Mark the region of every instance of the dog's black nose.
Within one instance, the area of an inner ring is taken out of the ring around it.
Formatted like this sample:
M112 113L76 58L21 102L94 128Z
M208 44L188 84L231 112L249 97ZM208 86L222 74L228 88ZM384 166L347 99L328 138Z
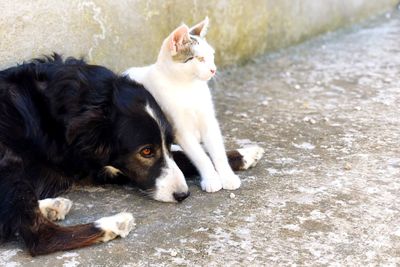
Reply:
M188 192L185 192L173 193L173 197L174 197L176 201L181 202L187 198L190 194L189 190Z

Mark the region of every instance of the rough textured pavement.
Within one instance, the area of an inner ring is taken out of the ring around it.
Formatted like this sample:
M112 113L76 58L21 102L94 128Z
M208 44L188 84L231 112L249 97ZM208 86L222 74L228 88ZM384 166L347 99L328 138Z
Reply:
M0 245L0 266L190 266L259 266L294 265L335 266L400 265L400 20L399 11L358 26L323 36L301 45L255 60L244 66L224 70L212 84L219 116L226 138L228 147L238 147L256 141L266 149L266 155L254 169L241 173L243 188L234 192L234 199L227 190L212 194L201 192L195 184L191 185L192 196L181 204L164 204L146 199L135 190L115 187L75 189L66 196L74 201L74 208L63 223L67 225L89 221L124 210L134 213L137 221L137 228L126 238L84 249L32 258L22 249L22 243L18 240Z

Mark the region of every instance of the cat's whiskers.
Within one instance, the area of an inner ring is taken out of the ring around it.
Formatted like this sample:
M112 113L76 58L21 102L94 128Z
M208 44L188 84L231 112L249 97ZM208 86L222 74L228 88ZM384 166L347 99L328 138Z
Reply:
M216 85L218 85L220 83L221 79L219 73L217 73L210 79L209 84L211 84L215 89Z

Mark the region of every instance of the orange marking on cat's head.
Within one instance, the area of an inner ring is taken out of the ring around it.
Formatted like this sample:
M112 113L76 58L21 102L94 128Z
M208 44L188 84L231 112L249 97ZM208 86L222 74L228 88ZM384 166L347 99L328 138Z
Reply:
M171 51L171 55L173 56L177 54L180 47L182 47L189 39L189 29L187 25L184 24L180 26L173 31L169 38L169 50Z

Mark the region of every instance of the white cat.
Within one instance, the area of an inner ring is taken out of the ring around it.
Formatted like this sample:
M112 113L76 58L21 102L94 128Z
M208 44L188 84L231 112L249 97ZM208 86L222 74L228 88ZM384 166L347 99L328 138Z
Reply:
M214 63L214 50L205 39L209 21L207 17L206 19L190 29L186 25L182 25L173 31L164 41L155 64L149 66L129 69L124 74L144 85L156 99L174 128L176 141L200 172L202 189L208 192L216 192L222 188L232 190L239 188L241 184L240 178L231 170L228 162L219 125L215 115L211 94L207 83L215 74L217 69Z

